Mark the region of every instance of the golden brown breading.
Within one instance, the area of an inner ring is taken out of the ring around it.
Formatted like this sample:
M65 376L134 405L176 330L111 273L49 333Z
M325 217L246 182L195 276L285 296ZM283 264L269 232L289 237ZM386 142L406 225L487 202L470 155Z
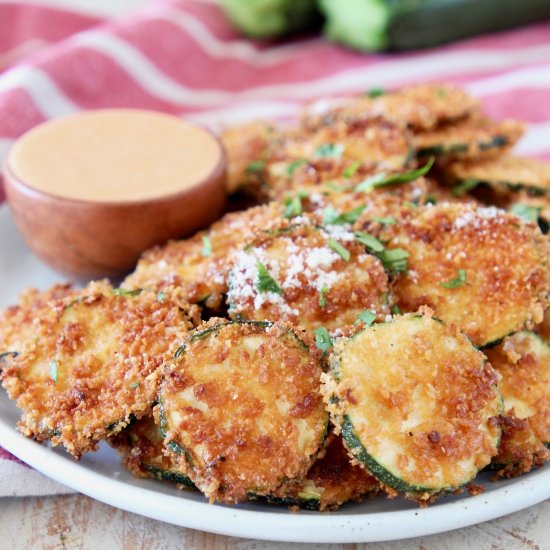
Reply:
M19 304L8 308L0 314L0 355L3 353L21 351L26 341L32 338L33 331L40 322L40 318L58 303L79 293L73 289L71 284L57 284L45 291L39 291L35 289L27 289L20 297Z
M319 391L321 369L319 352L305 343L289 328L281 324L251 323L232 323L219 319L212 319L198 328L167 368L160 392L161 424L166 434L165 442L173 447L179 446L190 467L188 476L210 500L233 503L245 500L249 493L264 495L275 491L284 480L304 476L315 458L326 434L328 420Z
M501 401L495 386L497 375L484 357L456 327L450 327L433 318L431 310L425 309L419 313L394 317L392 322L372 325L351 338L337 340L329 359L331 368L322 378L321 390L332 420L341 429L345 444L356 459L366 467L384 484L412 498L422 500L442 491L455 490L473 478L478 471L487 465L495 454L500 432L497 417L501 412Z
M271 142L278 132L272 125L264 121L254 121L249 123L225 129L221 134L220 138L227 154L227 189L229 193L235 193L240 187L253 186L257 184L257 174L262 168L261 164L253 164L260 162L266 155Z
M513 146L524 133L524 125L516 121L508 120L498 122L485 117L477 116L440 126L432 130L416 133L413 139L415 148L418 156L433 156L441 157L446 160L465 159L481 159L503 154Z
M550 443L550 346L533 333L523 331L508 337L500 344L484 351L496 370L501 376L498 386L503 399L506 413L503 422L503 438L499 448L499 453L493 462L505 465L505 469L499 472L499 477L512 477L527 472L534 466L550 460L550 452L544 445Z
M161 366L169 358L192 324L193 309L184 302L179 291L170 292L167 288L162 296L146 291L128 295L117 290L107 291L104 285L83 290L70 302L58 302L33 325L32 340L25 343L20 354L10 360L1 373L3 386L22 411L19 427L22 433L39 441L51 440L54 445L62 444L78 459L82 453L96 449L99 440L124 428L133 417L138 418L148 413L157 394Z
M450 84L432 82L407 87L400 90L386 92L376 97L370 97L366 95L347 98L324 99L306 105L302 113L302 122L306 127L314 128L320 125L328 125L339 119L352 120L381 115L389 119L416 129L430 129L444 122L459 119L472 114L479 110L479 100L469 95L462 89Z
M228 258L233 251L242 247L256 232L267 228L274 223L278 223L284 214L284 206L279 203L271 203L241 212L229 213L213 224L208 231L202 232L187 240L173 241L163 246L156 247L146 252L139 261L135 271L126 278L122 285L126 289L151 288L158 289L168 285L174 285L183 289L190 303L200 303L213 310L218 310L222 304L224 295L227 291L227 274L230 267Z
M349 229L343 226L328 226L321 228L308 224L307 220L302 217L297 219L301 223L278 231L266 232L234 256L229 279L228 303L230 316L258 320L281 320L311 331L323 326L329 330L341 329L356 322L363 310L371 310L382 319L389 313L388 298L388 279L381 262L376 257L365 252L365 246L359 242Z
M441 203L431 207L418 208L416 216L385 229L385 238L391 239L391 247L400 247L409 252L408 273L399 275L392 284L397 304L405 311L413 311L423 304L433 308L439 318L456 324L467 333L476 345L486 345L524 327L531 327L542 320L543 311L547 307L550 290L550 273L548 267L550 256L550 243L535 225L493 207L480 208L467 204Z
M550 344L550 309L546 309L543 320L540 324L536 326L536 331L546 343Z
M142 418L108 439L109 444L115 448L123 455L123 465L135 476L141 478L151 478L175 482L181 487L189 487L193 484L187 476L185 463L174 459L167 450L164 444L164 438L152 414Z
M347 502L360 501L368 497L372 497L380 492L380 482L366 470L358 465L354 465L343 443L341 436L330 434L324 455L313 464L303 481L285 484L277 491L267 499L279 504L317 509L321 511L334 510Z

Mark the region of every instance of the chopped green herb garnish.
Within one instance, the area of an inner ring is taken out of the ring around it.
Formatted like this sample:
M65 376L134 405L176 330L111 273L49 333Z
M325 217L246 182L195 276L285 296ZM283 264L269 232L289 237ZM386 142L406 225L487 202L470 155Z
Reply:
M258 276L257 285L258 290L260 293L269 292L273 292L278 294L282 294L282 291L275 280L270 274L268 270L264 264L259 261L257 263Z
M326 182L322 185L330 191L337 192L342 192L348 190L348 186L336 184L332 182Z
M203 235L201 238L202 242L201 255L204 257L208 257L212 255L212 244L210 238L207 236Z
M397 315L401 314L401 311L398 305L394 305L391 309L393 314Z
M339 254L342 259L347 262L350 260L350 252L337 241L333 238L330 238L328 242L329 247L338 254Z
M183 345L179 347L178 348L175 353L174 358L179 358L184 352L187 346Z
M323 144L317 147L315 151L316 156L322 158L339 158L343 155L344 147L340 144L336 144L330 143L328 144Z
M316 345L321 351L326 352L332 347L333 343L327 330L327 329L321 326L315 330Z
M418 208L418 204L414 202L409 201L405 201L404 200L403 205L409 208L414 208L412 209Z
M372 219L372 220L383 225L395 225L397 222L395 218L391 217L376 217Z
M453 187L452 192L452 196L459 197L463 195L476 188L480 183L480 181L476 179L471 178L463 181L457 185Z
M537 222L538 219L542 210L542 208L531 206L521 203L515 203L510 209L510 213L514 214L528 221Z
M143 289L128 290L121 288L114 288L112 289L111 290L112 294L119 296L127 296L134 297L140 295Z
M136 388L140 386L140 382L134 382L129 385L129 388Z
M446 97L447 94L446 93L445 89L441 88L439 88L438 87L437 92L438 97L442 97L440 98Z
M165 299L165 293L163 291L159 291L157 294L157 301L161 303L163 303Z
M326 294L329 290L327 286L323 286L320 290L319 299L319 303L320 307L324 308L327 305Z
M50 363L49 370L49 377L54 381L52 382L57 383L58 379L58 364L56 360L52 360Z
M331 205L323 209L323 220L324 224L333 225L343 224L348 223L350 224L355 223L366 207L366 205L359 206L347 212L339 214L335 208Z
M355 161L353 164L346 168L343 172L343 176L346 178L350 178L356 173L358 169L361 165L361 161Z
M414 180L426 174L431 168L434 162L434 157L431 157L423 167L408 172L388 175L384 172L377 174L366 179L355 187L355 192L369 192L376 188L397 184L406 183Z
M440 284L442 287L450 289L458 287L467 282L467 272L463 269L458 269L457 277L446 282L441 282Z
M284 201L284 205L286 206L284 214L287 219L297 216L302 215L303 211L302 199L307 198L308 193L304 191L298 191L294 197L287 197Z
M382 252L377 254L377 256L381 261L385 269L393 273L407 272L408 264L407 260L410 254L405 250L398 248L394 249L387 249Z
M364 310L358 317L355 323L359 322L363 322L366 326L371 326L374 322L377 316L375 313L370 310Z
M364 93L366 96L370 98L376 98L386 94L384 88L380 87L374 87Z
M254 173L258 173L262 171L265 167L265 161L261 160L257 160L248 164L245 170L248 174Z
M294 161L287 165L286 172L288 176L292 176L296 169L300 166L308 163L308 159L299 159Z
M385 247L383 243L373 236L365 232L355 232L354 234L357 240L368 248L374 252L380 252L384 251Z

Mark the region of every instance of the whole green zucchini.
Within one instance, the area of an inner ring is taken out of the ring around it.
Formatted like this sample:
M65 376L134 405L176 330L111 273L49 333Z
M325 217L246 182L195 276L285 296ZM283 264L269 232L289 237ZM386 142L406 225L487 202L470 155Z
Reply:
M373 51L394 50L407 50L430 47L472 36L527 24L550 18L550 0L319 0L319 5L326 18L325 33L327 37L336 42L361 50Z

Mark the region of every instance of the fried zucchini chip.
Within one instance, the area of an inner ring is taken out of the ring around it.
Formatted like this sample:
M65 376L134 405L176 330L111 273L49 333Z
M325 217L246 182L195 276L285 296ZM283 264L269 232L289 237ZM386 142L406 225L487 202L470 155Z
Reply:
M479 110L479 100L469 95L462 89L450 84L434 83L427 83L407 87L400 90L384 92L382 90L360 96L320 100L306 105L301 116L302 124L309 128L333 124L335 120L353 120L380 115L416 130L431 129L445 122L452 121L471 115Z
M212 310L219 310L227 290L227 274L230 267L227 258L234 250L238 250L257 231L264 230L274 223L278 223L284 214L285 207L277 202L255 207L243 212L229 213L212 225L210 229L186 240L169 242L165 245L155 247L144 253L133 273L128 276L122 284L123 289L149 288L160 289L166 286L176 286L183 289L190 303L198 303Z
M495 341L513 332L540 322L550 294L550 273L548 267L550 256L549 242L536 225L493 207L477 207L467 204L440 203L434 206L417 209L417 215L398 224L386 227L386 238L391 241L389 246L401 248L408 252L408 272L399 274L393 282L392 288L397 304L405 311L415 311L420 305L427 305L435 310L437 316L446 322L454 323L469 336L476 345L482 346Z
M308 472L306 478L298 483L287 483L272 495L268 495L266 499L271 503L322 511L334 510L348 502L356 502L377 495L380 491L380 484L377 479L361 466L353 464L348 452L343 443L341 436L331 435L324 455L315 462Z
M495 121L485 117L475 116L457 122L449 123L428 131L419 132L414 135L414 143L417 155L421 157L431 156L442 157L446 160L465 159L479 159L501 155L513 146L524 133L524 127L521 123L511 120Z
M508 155L503 155L492 158L473 161L452 162L444 168L449 181L458 182L470 181L499 188L503 187L509 191L527 191L531 196L550 195L550 165L533 159Z
M496 387L497 375L481 353L474 347L463 333L432 318L430 310L426 309L422 313L394 317L392 322L372 325L350 338L337 339L330 357L330 371L322 376L322 392L333 422L340 428L345 445L357 460L390 489L420 502L429 500L443 492L455 491L473 479L479 470L487 466L496 453L500 432L498 416L503 408Z
M179 453L189 466L189 476L200 490L212 501L235 503L245 500L250 494L263 495L272 493L287 479L303 477L309 469L325 439L328 420L319 391L321 369L319 351L309 346L291 329L281 324L250 322L229 322L219 319L212 320L198 328L168 367L159 393L161 425L168 445Z
M383 319L389 313L388 300L389 283L383 265L375 256L367 253L360 237L344 226L333 225L321 227L302 223L266 232L235 255L229 278L229 290L228 294L229 314L232 318L285 321L310 331L322 326L329 330L333 330L352 325L366 309Z
M40 323L40 319L52 309L63 306L65 300L77 295L78 291L74 289L71 284L57 284L45 291L40 291L36 289L29 289L21 295L19 304L9 307L0 314L0 361L3 354L7 358L23 350L26 342L33 340L33 334Z
M507 418L504 424L505 438L493 462L506 466L499 474L500 477L511 477L527 472L534 466L550 460L550 453L545 446L550 444L550 345L544 342L539 336L532 332L522 331L506 338L498 345L484 351L493 366L501 376L498 386L503 400Z
M232 194L242 188L253 189L259 185L261 178L264 164L263 160L268 153L271 143L279 133L269 122L259 120L225 129L221 134L220 138L225 149L227 157L227 191Z
M109 444L123 454L123 465L135 476L141 478L153 478L172 482L187 488L194 488L194 485L185 472L185 464L182 465L181 461L174 460L166 450L163 437L159 427L156 423L152 414L135 422L117 434L108 439Z
M36 324L32 333L32 342L26 342L21 352L1 372L2 383L10 398L16 400L23 414L18 426L24 435L40 441L51 440L53 445L63 444L77 460L85 452L95 450L100 440L123 429L134 418L140 418L149 412L157 394L161 366L167 360L192 326L193 309L184 302L177 291L159 296L156 292L140 291L129 293L115 289L108 292L93 287L82 291L77 298L51 310Z

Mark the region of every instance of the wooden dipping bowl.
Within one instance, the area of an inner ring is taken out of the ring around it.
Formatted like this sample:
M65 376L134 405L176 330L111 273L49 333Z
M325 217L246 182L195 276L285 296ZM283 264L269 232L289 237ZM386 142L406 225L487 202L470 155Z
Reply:
M174 238L185 237L208 225L221 215L225 199L226 158L222 145L215 136L203 128L174 116L141 110L111 109L85 112L41 124L23 135L10 150L4 165L5 193L19 230L34 253L56 270L80 279L119 276L131 270L142 252L153 245Z

